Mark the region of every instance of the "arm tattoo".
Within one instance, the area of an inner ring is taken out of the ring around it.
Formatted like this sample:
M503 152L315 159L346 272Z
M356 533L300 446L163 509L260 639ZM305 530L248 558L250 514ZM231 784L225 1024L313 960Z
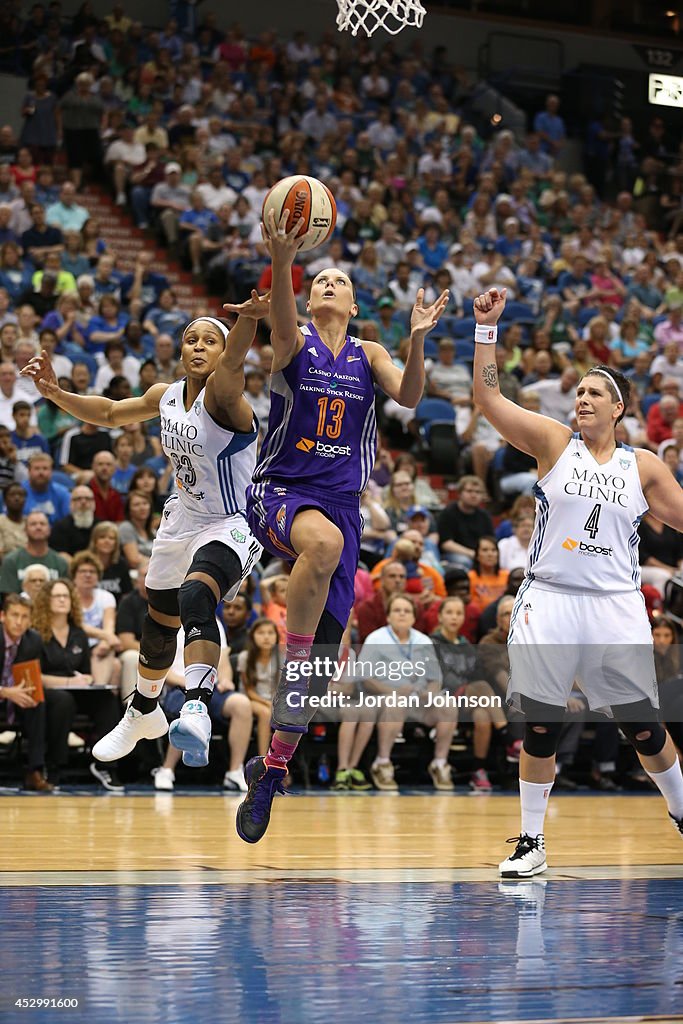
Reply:
M483 381L486 386L492 389L498 387L498 378L496 365L494 362L483 367L482 372Z

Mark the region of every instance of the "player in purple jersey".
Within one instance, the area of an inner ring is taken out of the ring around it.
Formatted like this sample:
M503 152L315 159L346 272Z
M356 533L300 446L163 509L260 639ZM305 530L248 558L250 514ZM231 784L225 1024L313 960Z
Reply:
M419 289L411 318L410 346L404 371L397 368L383 346L348 336L349 321L358 311L350 277L334 267L320 272L313 281L307 308L312 320L300 330L290 271L303 239L296 236L302 221L286 231L286 212L278 225L272 212L262 231L272 259L271 318L274 356L268 429L247 501L247 517L253 533L270 552L294 563L289 581L285 666L273 700L273 736L267 756L253 758L245 768L249 791L237 814L237 832L246 842L257 842L267 830L273 796L282 790L282 781L301 734L306 733L313 711L301 697L326 691L329 678L306 678L300 666L310 660L312 645L335 657L352 607L362 525L359 500L374 464L376 445L374 394L376 385L402 406L414 408L422 397L424 385L424 340L447 306L448 292L443 292L431 306L423 307L424 291Z

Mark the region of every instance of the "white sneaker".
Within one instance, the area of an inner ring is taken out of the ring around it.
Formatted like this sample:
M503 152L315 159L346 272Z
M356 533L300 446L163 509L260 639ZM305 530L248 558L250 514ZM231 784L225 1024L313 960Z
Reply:
M85 746L85 742L81 736L73 732L69 732L67 740L67 744L69 748L77 749L81 749Z
M547 867L544 838L542 833L535 837L525 834L507 840L517 844L514 853L499 864L499 870L502 877L507 878L528 878L545 871Z
M172 769L161 766L153 769L151 773L154 778L154 784L155 790L168 791L173 791L174 787L175 776Z
M165 735L168 730L168 723L165 714L158 704L152 712L145 714L130 706L117 726L97 742L92 749L93 756L99 761L116 761L132 752L139 740L144 739L156 739Z
M248 787L245 778L243 768L232 771L227 771L224 776L223 783L223 790L230 792L248 792Z
M202 767L207 765L209 760L209 745L212 729L211 720L205 704L200 700L187 701L181 710L179 718L171 723L169 731L169 740L172 746L179 750L183 751L183 762L186 766L195 767Z

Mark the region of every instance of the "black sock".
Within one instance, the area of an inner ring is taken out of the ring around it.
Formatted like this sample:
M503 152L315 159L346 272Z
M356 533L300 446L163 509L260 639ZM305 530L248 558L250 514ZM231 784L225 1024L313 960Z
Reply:
M201 700L208 709L209 707L213 690L203 686L192 689L186 689L185 704L189 701L194 701Z
M476 771L481 770L485 770L486 758L480 758L474 757L474 770Z
M158 704L158 698L154 697L148 697L135 690L131 703L132 707L144 714L148 714L154 711Z
M508 731L508 727L506 724L502 729L496 730L497 735L500 741L503 745L508 746L511 742Z

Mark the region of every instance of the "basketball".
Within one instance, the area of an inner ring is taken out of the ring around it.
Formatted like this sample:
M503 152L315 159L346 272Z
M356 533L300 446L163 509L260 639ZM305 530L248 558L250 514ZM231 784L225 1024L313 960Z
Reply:
M300 251L309 251L320 245L328 239L334 230L337 214L335 200L330 190L320 181L313 177L296 175L282 179L273 186L265 197L262 209L262 218L265 222L269 210L273 210L277 225L285 210L289 211L287 230L291 229L293 225L300 217L305 218L298 235L308 235Z

